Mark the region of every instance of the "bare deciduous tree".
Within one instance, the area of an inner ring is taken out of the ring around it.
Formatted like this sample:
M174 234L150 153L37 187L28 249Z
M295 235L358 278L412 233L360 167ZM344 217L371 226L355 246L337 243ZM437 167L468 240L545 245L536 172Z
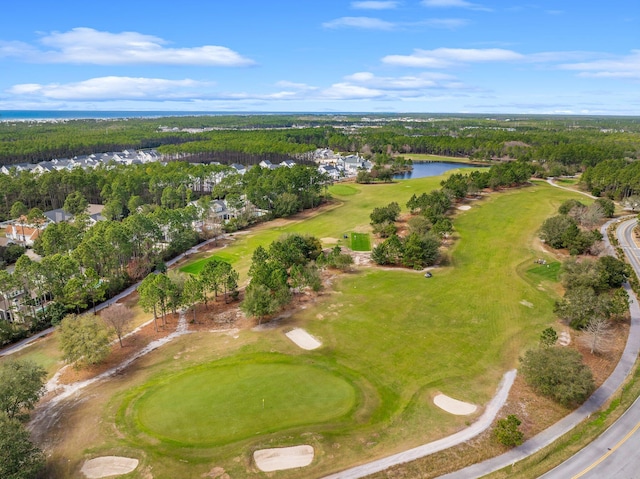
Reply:
M611 348L612 334L608 320L601 318L593 318L588 321L580 338L580 342L587 347L589 347L592 354L599 354L607 352Z
M101 316L107 326L113 329L118 338L121 347L123 347L122 338L130 329L131 323L134 317L134 314L132 310L123 304L116 303L102 311Z

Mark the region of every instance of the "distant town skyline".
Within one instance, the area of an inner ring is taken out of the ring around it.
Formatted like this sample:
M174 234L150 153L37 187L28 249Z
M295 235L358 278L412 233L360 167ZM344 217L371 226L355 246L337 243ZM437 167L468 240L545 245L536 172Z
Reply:
M475 0L291 1L240 0L233 2L120 0L85 2L70 0L62 3L39 0L4 4L0 24L0 110L118 110L296 112L391 112L640 115L640 2L629 0L615 2L541 1L534 3Z

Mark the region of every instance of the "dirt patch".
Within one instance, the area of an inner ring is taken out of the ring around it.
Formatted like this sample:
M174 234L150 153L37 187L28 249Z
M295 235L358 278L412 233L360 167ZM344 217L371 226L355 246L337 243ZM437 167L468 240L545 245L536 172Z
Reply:
M296 328L284 334L300 348L307 350L313 350L319 348L323 344L305 330L300 328Z
M85 462L80 471L89 479L97 479L105 477L128 474L136 469L139 463L138 459L115 456L106 456L89 460Z
M320 241L324 244L337 244L339 240L337 238L329 237L325 237L320 239Z
M230 479L230 477L225 471L222 467L213 467L212 470L207 473L206 473L201 476L205 478L218 479Z
M450 397L443 394L439 394L434 397L433 401L435 405L447 412L451 414L458 415L468 415L472 414L476 412L478 408L476 405L461 401L455 399Z
M253 455L254 460L257 466L261 471L266 472L304 467L309 465L313 461L314 455L314 450L312 446L308 445L290 447L266 449L255 451Z
M153 322L141 328L135 333L123 339L123 347L121 347L117 341L112 346L111 352L105 361L101 364L81 369L76 369L72 367L65 368L58 377L58 384L66 385L92 378L119 365L126 359L142 350L151 342L167 336L175 331L178 323L178 315L171 314L167 316L165 325L163 327L161 319L158 319L158 331L155 331Z

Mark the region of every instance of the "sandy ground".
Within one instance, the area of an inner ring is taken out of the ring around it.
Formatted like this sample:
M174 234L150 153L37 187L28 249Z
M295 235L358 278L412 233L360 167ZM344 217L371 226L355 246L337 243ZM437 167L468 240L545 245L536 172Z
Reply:
M439 394L434 397L434 404L445 411L455 415L468 415L472 414L476 412L478 408L476 405L457 400L447 396L443 394Z
M253 457L258 468L264 472L268 472L303 467L307 466L313 461L314 455L314 450L312 446L308 445L300 445L291 447L266 449L255 451Z
M319 348L323 344L312 336L306 331L300 328L296 328L286 333L286 336L297 345L301 348L307 350L311 350Z
M85 462L80 471L89 479L97 479L106 477L126 474L136 469L139 463L138 459L114 456L105 456L92 459Z
M320 239L323 244L336 244L338 243L338 239L333 237L325 237Z

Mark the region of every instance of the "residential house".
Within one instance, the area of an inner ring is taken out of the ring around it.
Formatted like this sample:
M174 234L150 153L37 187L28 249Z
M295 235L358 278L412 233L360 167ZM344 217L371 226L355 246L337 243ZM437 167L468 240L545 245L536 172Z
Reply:
M8 240L21 245L32 247L35 241L39 237L45 226L37 227L25 224L25 222L17 222L8 226L5 231L5 235Z
M268 160L262 160L259 164L260 167L270 169L275 169L279 166L273 164Z
M297 164L292 160L283 160L279 165L283 167L286 167L291 168Z
M373 164L358 155L350 155L343 158L342 162L345 172L350 175L354 175L357 174L358 170L364 169L367 170L372 170Z
M246 173L247 169L245 166L235 163L234 163L230 165L231 167L232 168L236 170L238 174L244 175Z
M319 166L318 169L319 172L325 174L331 178L332 180L336 180L340 178L341 174L340 170L334 166L332 165L327 164Z

